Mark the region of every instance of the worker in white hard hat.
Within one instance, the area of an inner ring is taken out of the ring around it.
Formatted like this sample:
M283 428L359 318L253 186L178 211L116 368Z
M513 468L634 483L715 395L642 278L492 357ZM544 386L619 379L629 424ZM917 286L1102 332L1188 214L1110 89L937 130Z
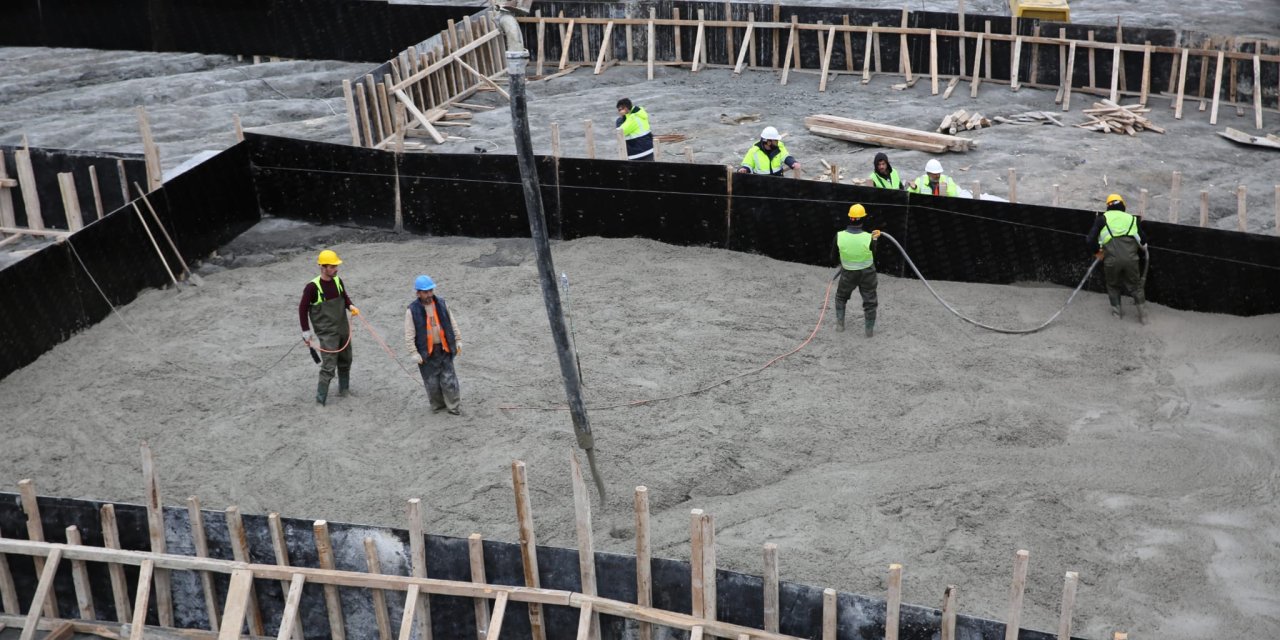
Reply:
M944 174L942 164L936 159L930 159L926 165L925 171L926 175L919 176L909 187L909 191L915 193L956 197L959 193L958 187L952 178Z
M760 140L751 147L744 157L738 173L752 173L762 175L781 175L788 168L794 171L800 171L800 164L788 152L777 129L771 125L764 128L760 136Z

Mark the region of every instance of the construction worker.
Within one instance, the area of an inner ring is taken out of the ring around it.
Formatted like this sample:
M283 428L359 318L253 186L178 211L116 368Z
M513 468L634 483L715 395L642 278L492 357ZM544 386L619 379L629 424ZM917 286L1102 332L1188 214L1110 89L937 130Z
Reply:
M615 103L619 115L615 124L616 128L621 129L625 139L626 149L629 160L646 161L655 161L653 138L649 123L649 115L642 107L633 105L630 99L622 98Z
M319 253L317 261L321 273L305 286L299 306L299 318L303 334L302 338L309 348L321 350L321 364L315 400L322 406L326 404L330 383L336 371L339 382L339 396L348 396L350 387L350 369L352 364L351 329L347 311L353 316L359 315L359 310L352 304L342 280L337 276L338 267L342 262L334 251L325 249Z
M781 136L775 127L769 126L764 128L760 136L760 140L751 147L744 157L738 173L751 173L763 175L775 175L780 176L788 168L794 171L800 171L800 164L788 152L785 146L781 141Z
M1105 212L1099 215L1086 238L1086 242L1091 252L1095 251L1102 259L1107 292L1113 317L1122 318L1121 295L1128 294L1134 299L1138 319L1142 324L1146 324L1144 282L1140 266L1140 256L1147 252L1141 236L1140 218L1126 212L1125 200L1118 194L1107 195L1105 203Z
M870 175L870 180L873 187L885 189L901 190L906 189L907 185L902 182L897 171L890 164L886 153L880 152L875 155L873 162L873 171Z
M432 411L437 412L447 409L451 415L460 415L460 387L454 368L453 361L460 353L460 340L456 323L443 298L435 294L436 284L428 275L420 275L415 280L416 299L409 304L405 315L404 328L405 344L418 367L429 397Z
M839 256L841 271L836 294L836 331L844 332L846 307L855 286L859 291L863 302L865 335L868 339L873 336L878 304L877 295L877 280L873 254L876 242L881 232L877 230L868 233L861 227L867 212L862 204L853 204L848 211L848 227L835 235L835 251Z
M931 159L927 162L925 170L926 175L919 176L909 188L911 192L916 193L957 197L959 192L958 187L952 178L943 174L943 167L937 159Z

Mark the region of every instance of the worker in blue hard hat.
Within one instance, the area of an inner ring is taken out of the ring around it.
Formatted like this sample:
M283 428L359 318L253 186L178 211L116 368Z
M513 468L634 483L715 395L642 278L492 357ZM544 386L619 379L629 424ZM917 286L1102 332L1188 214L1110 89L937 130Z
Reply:
M416 297L408 306L404 323L405 345L418 367L429 397L433 413L445 410L454 415L460 415L460 387L455 371L453 361L460 353L460 339L456 323L443 298L435 294L436 285L432 278L426 275L419 275L414 282Z
M876 270L874 264L874 249L881 232L877 230L869 232L862 229L867 210L860 204L852 204L848 211L848 223L846 229L836 233L835 251L839 256L841 268L835 303L837 332L844 332L846 307L854 289L858 289L863 302L865 337L873 337L878 307Z

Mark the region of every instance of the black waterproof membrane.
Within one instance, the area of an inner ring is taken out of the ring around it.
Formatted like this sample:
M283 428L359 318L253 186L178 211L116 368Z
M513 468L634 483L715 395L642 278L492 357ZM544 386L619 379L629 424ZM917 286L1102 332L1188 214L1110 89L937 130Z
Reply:
M367 572L363 541L367 536L376 542L384 574L410 576L408 531L375 526L328 522L337 570ZM47 542L65 543L65 527L76 525L86 546L103 546L100 512L103 502L45 497L37 499ZM716 572L718 620L763 629L763 582L760 577L722 570ZM822 636L822 588L785 582L780 585L780 632L814 640ZM885 601L854 594L838 593L838 640L858 640L883 637ZM690 568L688 563L655 557L651 562L654 607L682 613L690 612ZM465 597L430 596L432 636L440 640L475 640L474 604ZM429 577L445 580L471 581L467 539L427 534L425 544ZM599 596L635 603L636 599L636 557L597 552L595 558ZM538 546L538 572L542 588L581 591L578 550ZM200 579L193 572L172 571L175 623L182 628L209 628ZM524 585L523 567L519 544L486 540L483 544L486 579L492 584ZM290 565L319 568L312 521L281 518ZM372 598L368 590L339 588L347 631L363 638L375 627ZM114 504L123 550L150 550L146 508L140 505ZM306 584L299 611L306 638L331 638L322 585ZM931 640L939 633L941 613L935 609L903 604L900 613L900 639ZM195 555L188 510L168 506L164 510L167 553ZM242 515L252 563L275 565L275 557L266 516ZM269 636L277 635L285 595L278 580L256 580L255 595ZM5 538L27 540L26 518L18 494L0 492L0 533ZM233 559L225 511L205 510L203 514L210 558ZM98 619L117 619L106 564L87 563ZM545 633L550 640L572 640L577 634L578 609L544 606ZM30 558L9 553L8 560L25 614L33 597L38 577ZM1004 623L958 614L956 624L957 637L969 640L1002 640ZM73 618L78 614L70 564L63 562L56 575L55 590L61 617ZM519 640L531 638L526 604L510 601L502 630L503 637ZM628 629L625 619L601 615L603 640L621 640ZM388 591L386 599L392 621L403 615L404 594ZM227 574L214 574L218 602L225 602L229 580ZM1051 640L1052 634L1022 629L1019 640ZM136 590L137 568L125 567L130 595ZM158 624L154 598L149 602L148 624Z
M144 187L147 183L145 163L141 154L38 148L33 147L29 149L33 173L37 178L36 192L40 207L41 217L46 228L66 230L68 225L57 173L73 173L83 223L87 225L97 219L97 215L90 174L90 166L95 169L105 212L110 212L126 203L121 180L120 168L122 164L131 197L137 197L132 185L135 181ZM30 228L25 207L25 199L21 189L12 189L11 193L14 205L16 221L19 227ZM17 176L14 153L22 147L0 145L8 175L12 178Z

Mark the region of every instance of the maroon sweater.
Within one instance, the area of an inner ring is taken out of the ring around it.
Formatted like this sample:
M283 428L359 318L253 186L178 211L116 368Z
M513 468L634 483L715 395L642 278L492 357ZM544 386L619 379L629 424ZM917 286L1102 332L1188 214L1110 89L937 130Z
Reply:
M298 310L301 329L305 331L309 330L309 308L316 299L316 288L314 282L308 282L304 289ZM335 281L321 279L322 290L325 300L337 299L338 289ZM352 304L350 299L345 290L345 283L342 297L345 308L350 308Z

